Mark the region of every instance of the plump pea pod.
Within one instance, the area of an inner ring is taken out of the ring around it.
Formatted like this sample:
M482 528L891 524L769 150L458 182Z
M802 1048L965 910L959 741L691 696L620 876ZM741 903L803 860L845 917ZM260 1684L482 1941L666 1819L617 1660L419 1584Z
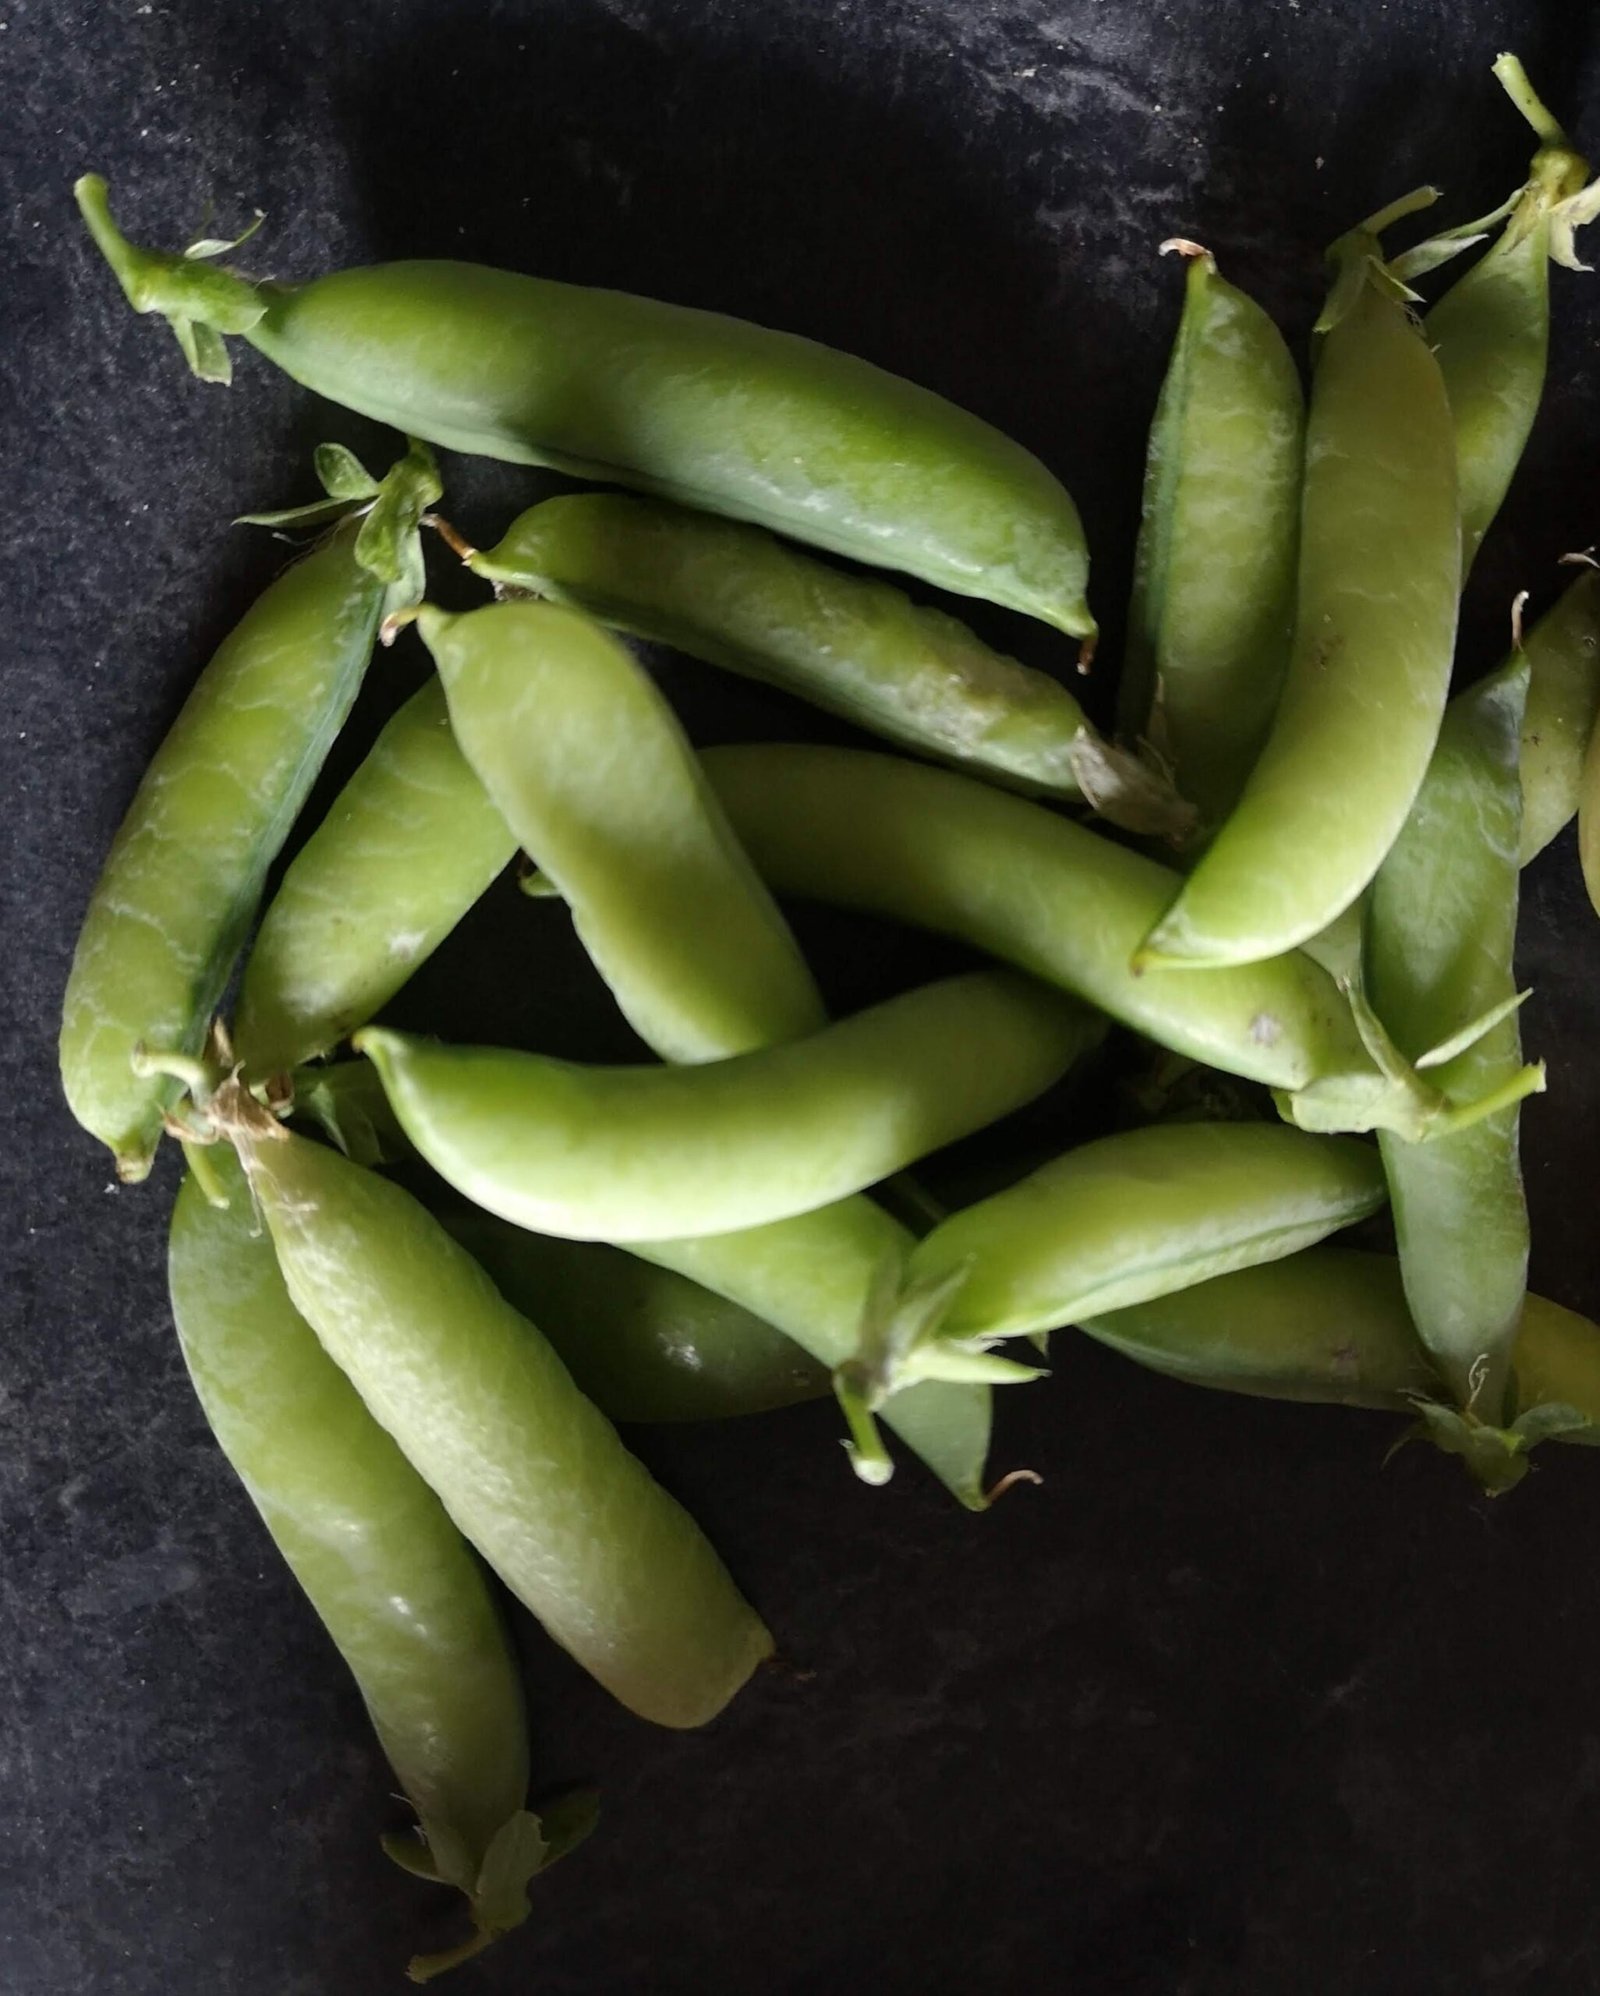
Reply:
M858 1468L882 1459L874 1418L890 1394L953 1362L991 1368L994 1383L1032 1378L1036 1371L993 1356L994 1344L1013 1336L1042 1334L1071 1321L1128 1307L1238 1268L1281 1259L1376 1211L1385 1198L1381 1163L1371 1147L1351 1138L1318 1137L1278 1126L1251 1124L1180 1124L1134 1130L1079 1147L1008 1188L952 1215L915 1247L895 1284L890 1277L877 1284L864 1314L857 1349L834 1373L835 1388L851 1428Z
M1426 771L1448 692L1462 567L1453 424L1438 363L1410 313L1402 288L1383 268L1376 232L1418 202L1396 204L1333 247L1338 279L1323 314L1307 430L1294 640L1274 724L1237 804L1138 954L1146 970L1239 964L1281 954L1326 928L1362 892L1401 828Z
M1438 1394L1440 1384L1411 1322L1393 1257L1333 1247L1312 1247L1289 1258L1229 1273L1129 1308L1078 1318L1079 1330L1140 1364L1184 1382L1259 1397L1414 1412L1418 1401Z
M1084 598L1088 557L1072 498L1035 457L984 422L911 383L817 343L708 312L455 262L404 262L326 275L305 285L257 284L203 262L134 248L114 226L103 179L89 174L74 190L88 226L135 309L164 314L180 333L205 333L198 372L226 371L222 334L238 333L295 379L333 401L446 447L628 486L772 529L846 556L1017 609L1086 640L1096 629Z
M1436 1044L1458 1021L1513 1004L1521 804L1518 759L1528 662L1518 656L1450 703L1426 779L1406 824L1377 874L1367 900L1364 958L1368 995L1401 1052L1415 1055ZM1529 1241L1518 1146L1518 1106L1514 1103L1464 1130L1424 1146L1381 1132L1404 1286L1416 1327L1460 1405L1495 1425L1503 1415L1508 1365L1525 1296ZM1440 1085L1451 1094L1483 1095L1507 1083L1521 1068L1520 1034L1515 1010L1437 1072Z
M700 1421L770 1411L828 1394L829 1376L783 1332L697 1282L607 1245L537 1236L474 1207L440 1213L447 1230L484 1267L508 1303L538 1323L585 1395L614 1421L644 1423Z
M375 521L414 541L416 514L439 493L430 463L412 452L365 504L363 523L340 526L323 546L287 570L256 602L209 663L148 767L113 843L80 933L65 995L60 1041L61 1076L69 1105L80 1123L112 1148L119 1176L131 1182L144 1178L178 1084L165 1075L135 1072L134 1055L140 1044L197 1055L257 904L264 880L359 689L390 585L385 575L363 564L362 543Z
M1273 1124L1191 1123L1138 1128L1077 1147L1007 1189L953 1214L916 1246L906 1267L913 1284L956 1284L938 1326L940 1336L1018 1336L1121 1309L1240 1267L1283 1258L1376 1211L1386 1199L1381 1161L1370 1145L1354 1138L1318 1136Z
M514 1223L544 1234L627 1243L749 1228L815 1209L873 1183L1036 1097L1100 1038L1103 1023L1086 1009L1009 972L979 972L923 987L790 1044L696 1067L598 1067L497 1049L449 1047L380 1028L366 1028L354 1043L373 1060L404 1132L424 1159L463 1195Z
M1421 1137L1479 1113L1477 1105L1455 1105L1391 1056L1381 1070L1362 1042L1346 998L1326 971L1298 952L1241 967L1137 975L1130 966L1134 949L1178 883L1174 872L1037 806L965 777L867 751L762 745L710 750L703 759L709 776L755 865L778 891L816 897L946 933L1058 985L1175 1052L1284 1092L1284 1113L1304 1127L1335 1131L1393 1127Z
M1119 727L1130 737L1151 737L1172 765L1178 786L1209 826L1220 822L1233 807L1271 726L1290 650L1305 415L1304 398L1292 357L1272 320L1254 301L1222 278L1209 251L1176 239L1161 246L1188 257L1185 307L1151 431L1119 708Z
M1075 698L1056 680L991 649L962 623L938 609L917 606L891 583L834 570L758 528L657 501L609 492L554 497L522 514L492 550L461 549L471 570L497 585L570 604L607 624L784 690L914 751L960 765L1021 790L1092 804L1101 815L1135 832L1179 838L1191 828L1194 814L1152 766L1104 742Z
M633 1244L629 1252L681 1274L747 1308L785 1332L830 1374L855 1351L863 1314L884 1271L900 1269L914 1242L910 1233L868 1198L856 1197L784 1221L733 1233ZM929 1379L896 1393L881 1409L881 1419L969 1510L986 1508L984 1473L992 1422L991 1395L986 1383Z
M275 1076L326 1052L375 1015L449 934L513 857L516 840L454 743L441 684L433 678L388 722L370 753L291 864L262 922L245 967L234 1031L236 1048L250 1076Z
M1426 335L1438 358L1456 427L1464 567L1470 567L1487 529L1498 512L1531 432L1544 387L1549 339L1549 265L1552 259L1580 269L1573 244L1573 228L1593 218L1593 197L1584 191L1588 168L1533 91L1516 57L1502 54L1494 65L1495 73L1541 139L1525 186L1513 200L1505 227L1492 247L1447 291L1425 318Z
M1535 858L1573 818L1578 808L1587 746L1600 719L1600 574L1587 566L1552 608L1528 632L1523 643L1530 675L1522 728L1520 766L1523 801L1520 854L1523 865Z
M292 1135L226 1085L217 1097L268 1227L292 1298L327 1350L472 1544L560 1644L627 1708L662 1725L691 1728L715 1717L773 1645L693 1520L654 1481L581 1392L541 1334L503 1300L486 1273L407 1192L320 1145Z
M380 1743L418 1817L421 1845L395 1842L396 1855L410 1868L462 1890L470 1904L476 1940L449 1956L413 1962L414 1980L477 1949L527 1916L527 1881L564 1849L526 1808L528 1746L521 1677L485 1576L436 1496L377 1422L291 1302L270 1239L255 1218L248 1189L234 1159L216 1154L208 1162L227 1195L225 1208L209 1203L195 1177L184 1179L173 1215L168 1263L172 1305L185 1360L208 1421L278 1546L356 1678Z
M714 1061L810 1033L824 1022L822 1001L789 928L729 827L669 706L626 647L590 619L554 604L506 601L458 616L425 606L418 626L438 666L456 743L518 840L568 900L580 938L631 1024L653 1050L670 1061Z

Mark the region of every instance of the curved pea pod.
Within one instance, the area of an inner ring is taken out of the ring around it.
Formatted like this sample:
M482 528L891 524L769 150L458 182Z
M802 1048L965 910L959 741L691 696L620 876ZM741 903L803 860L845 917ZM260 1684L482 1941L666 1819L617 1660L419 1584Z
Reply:
M1588 167L1534 93L1517 58L1502 54L1494 65L1495 73L1541 139L1526 182L1511 204L1505 226L1494 245L1445 293L1426 316L1426 335L1438 358L1456 427L1464 567L1470 567L1487 529L1498 512L1531 432L1544 387L1550 327L1549 265L1552 260L1579 269L1572 232L1595 214L1596 193L1585 189Z
M1520 768L1523 799L1520 858L1526 865L1556 837L1578 810L1587 746L1600 719L1600 574L1588 566L1526 635L1523 645L1529 668L1529 682L1522 726Z
M1414 1412L1418 1401L1437 1393L1440 1385L1409 1318L1397 1265L1390 1256L1334 1247L1313 1247L1286 1259L1229 1273L1130 1308L1079 1318L1079 1330L1148 1368L1187 1383L1259 1397Z
M557 1239L527 1232L478 1209L455 1209L440 1215L449 1233L480 1262L508 1303L537 1322L583 1393L612 1420L631 1423L690 1422L765 1412L827 1395L829 1376L782 1331L695 1281L604 1244Z
M1415 1057L1447 1036L1458 1022L1501 1011L1501 1021L1435 1072L1446 1092L1482 1096L1509 1083L1522 1066L1513 962L1517 913L1521 806L1518 759L1528 665L1518 657L1450 703L1423 788L1368 897L1364 955L1368 995L1401 1052ZM1460 1404L1493 1425L1501 1419L1510 1354L1527 1289L1528 1223L1518 1152L1518 1105L1514 1102L1468 1128L1423 1146L1381 1133L1405 1291L1416 1327Z
M200 372L226 370L222 334L240 334L289 375L330 400L442 446L628 486L774 530L872 565L900 569L935 585L1017 609L1086 640L1096 629L1084 598L1088 559L1078 514L1068 493L1034 456L990 426L924 389L818 343L704 311L461 263L403 262L327 275L303 285L257 284L200 261L134 248L112 223L104 180L89 174L74 189L86 222L134 308L208 334Z
M951 1216L919 1243L907 1262L908 1279L919 1285L955 1284L937 1327L939 1336L996 1338L1028 1334L1134 1305L1240 1267L1282 1259L1375 1212L1385 1200L1383 1170L1373 1147L1354 1138L1319 1136L1272 1124L1196 1123L1146 1127L1110 1136L1069 1151L1014 1185Z
M629 1252L679 1273L747 1308L785 1332L830 1374L855 1350L863 1314L885 1270L898 1270L913 1244L913 1235L866 1197L854 1197L793 1218L740 1232L631 1244ZM991 1392L986 1383L925 1380L896 1393L882 1406L881 1419L969 1510L987 1506L984 1475L992 1422Z
M245 966L234 1030L235 1046L250 1076L275 1076L329 1050L379 1011L472 908L514 855L515 838L458 749L451 733L443 688L435 677L399 710L288 869L263 919Z
M1401 828L1426 772L1449 688L1461 571L1454 427L1439 365L1408 309L1405 292L1382 266L1377 231L1420 203L1413 197L1335 244L1336 282L1324 312L1307 427L1294 639L1273 727L1235 807L1138 954L1147 971L1247 963L1280 954L1326 929L1364 890Z
M692 1519L652 1478L577 1387L546 1340L500 1296L490 1279L417 1202L396 1186L253 1111L237 1087L218 1093L296 1308L469 1541L560 1644L625 1706L643 1717L674 1728L701 1725L717 1714L771 1650L771 1639Z
M1422 1136L1477 1114L1476 1105L1455 1105L1387 1050L1381 1069L1359 1035L1347 997L1324 970L1300 952L1238 967L1139 975L1132 968L1133 951L1178 884L1177 874L1043 808L962 776L868 751L761 745L709 750L704 765L742 843L773 888L884 915L957 938L1081 997L1108 1015L1176 1052L1283 1092L1285 1114L1304 1127L1329 1131L1394 1127Z
M830 568L756 527L648 499L611 492L554 497L520 515L493 549L463 551L468 567L493 584L572 605L609 625L776 687L921 754L960 765L1020 790L1090 803L1103 816L1135 832L1181 838L1195 816L1154 767L1102 740L1071 693L1054 679L991 649L961 622L939 610L916 605L891 583Z
M590 619L557 605L506 601L456 616L425 606L418 625L439 669L456 743L515 836L568 901L579 936L636 1032L664 1059L687 1062L712 1061L810 1033L824 1022L822 1001L793 936L727 823L668 704L624 646Z
M980 972L922 987L793 1043L696 1067L586 1067L537 1055L486 1048L452 1048L379 1028L364 1029L354 1044L373 1060L401 1127L425 1161L474 1203L534 1232L623 1244L754 1227L821 1207L869 1185L1035 1098L1100 1039L1103 1023L1085 1009L1009 972Z
M1118 722L1127 736L1152 736L1174 769L1178 787L1208 825L1220 822L1234 805L1269 730L1287 664L1292 622L1305 412L1299 377L1282 335L1259 305L1219 275L1214 258L1197 244L1175 240L1161 245L1188 258L1185 307L1151 430Z
M1592 906L1600 914L1600 727L1591 736L1581 771L1578 806L1579 853L1583 875Z
M197 1055L255 909L267 874L360 687L390 583L363 563L362 541L376 521L413 540L416 514L439 491L430 464L412 452L365 504L364 518L339 527L325 544L282 574L253 605L207 666L147 769L119 830L90 901L65 992L59 1063L67 1101L78 1121L112 1149L120 1177L133 1182L145 1176L178 1085L168 1076L135 1072L134 1055L141 1043L170 1052Z
M437 1498L372 1415L291 1302L270 1239L255 1220L248 1189L231 1157L208 1160L228 1196L225 1208L208 1203L196 1178L185 1178L173 1212L168 1275L175 1320L189 1373L216 1438L356 1680L381 1745L417 1815L421 1843L393 1845L406 1867L459 1888L469 1901L477 1938L449 1956L413 1963L414 1980L474 1951L527 1916L526 1881L566 1847L524 1805L529 1776L526 1722L519 1670L484 1574Z

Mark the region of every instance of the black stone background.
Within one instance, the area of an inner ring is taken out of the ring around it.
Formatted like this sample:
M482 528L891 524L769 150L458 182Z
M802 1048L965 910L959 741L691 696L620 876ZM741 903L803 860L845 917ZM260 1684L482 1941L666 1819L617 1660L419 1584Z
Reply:
M455 1910L388 1867L375 1834L398 1818L352 1687L202 1428L166 1319L162 1245L174 1166L125 1191L61 1106L53 1056L58 1004L77 921L135 778L212 646L284 556L232 514L309 495L308 448L330 435L382 453L385 439L307 397L242 349L231 394L190 382L162 328L132 318L75 223L69 182L98 166L132 232L163 242L269 211L250 265L288 275L391 254L459 254L734 311L852 348L958 398L1027 441L1066 477L1084 509L1113 664L1137 513L1142 443L1181 288L1156 241L1197 234L1306 341L1325 240L1414 181L1443 180L1455 219L1489 208L1520 174L1529 143L1488 75L1496 50L1514 45L1579 134L1600 149L1593 9L1576 4L821 0L359 0L9 0L0 9L6 507L0 992L5 1254L0 1400L0 1985L23 1996L352 1996L396 1988L405 1953L448 1935ZM1599 1987L1600 1461L1552 1446L1513 1498L1486 1504L1445 1460L1413 1448L1384 1465L1392 1425L1368 1416L1236 1402L1167 1383L1064 1337L1052 1381L1005 1399L996 1460L1047 1477L975 1520L910 1469L880 1494L851 1483L829 1407L638 1442L705 1522L801 1673L763 1677L705 1734L672 1736L628 1717L524 1627L541 1776L604 1785L602 1833L537 1888L528 1927L453 1985L477 1992L944 1992L1581 1992ZM1551 1093L1526 1116L1536 1283L1569 1304L1600 1311L1593 1163L1600 1080L1590 1021L1600 947L1567 837L1526 880L1527 1039L1550 1059ZM1499 656L1512 589L1554 594L1558 553L1595 538L1597 283L1559 273L1550 410L1467 599L1463 672ZM572 949L559 908L499 892L394 1009L400 1018L574 1053L626 1053L629 1041ZM801 915L836 1005L850 1007L958 960L930 943ZM799 708L683 662L660 663L700 740L829 730ZM451 512L479 540L540 487L533 474L452 460ZM421 672L415 648L380 662L320 798ZM1065 666L1052 635L995 613L983 628L1037 662ZM1072 1134L1058 1103L1023 1128L1034 1145Z

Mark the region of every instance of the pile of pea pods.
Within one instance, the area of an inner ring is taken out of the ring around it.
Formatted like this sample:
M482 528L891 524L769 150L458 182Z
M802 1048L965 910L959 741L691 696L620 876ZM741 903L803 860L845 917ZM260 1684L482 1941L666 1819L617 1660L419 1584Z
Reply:
M1546 369L1552 262L1580 270L1573 232L1600 212L1600 189L1509 55L1495 69L1538 139L1530 170L1496 213L1393 251L1385 239L1437 199L1431 188L1400 198L1335 242L1307 390L1279 329L1188 240L1182 314L1153 425L1115 735L1096 729L1068 686L1095 649L1083 529L1065 487L1026 449L927 391L818 344L709 313L462 264L404 261L286 285L228 267L243 239L159 254L123 238L98 177L77 184L82 214L134 309L166 317L197 374L227 382L234 335L322 397L401 432L406 447L381 479L337 445L316 454L325 501L259 519L312 540L223 642L149 766L95 888L65 994L60 1067L73 1113L137 1182L166 1134L187 1160L170 1231L170 1296L185 1360L216 1437L351 1669L417 1821L390 1854L465 1896L471 1931L409 1969L423 1981L521 1922L530 1880L592 1827L592 1794L529 1810L526 1714L491 1575L628 1709L669 1727L710 1721L773 1647L701 1529L633 1456L613 1424L739 1415L833 1392L857 1477L882 1484L901 1446L973 1510L995 1497L986 1463L993 1391L1037 1378L1049 1333L1072 1327L1165 1374L1242 1393L1395 1410L1501 1492L1542 1439L1600 1442L1600 1328L1528 1291L1518 1105L1544 1078L1523 1056L1513 962L1519 871L1576 814L1589 893L1600 907L1600 580L1589 561L1492 674L1451 693L1459 594L1533 427ZM653 1063L589 1067L532 1051L446 1044L372 1022L520 852L529 893L555 897ZM945 1212L905 1176L921 1159L1037 1099L1116 1032L1164 1064L1149 1114ZM807 897L951 936L993 962L832 1021L781 908ZM881 745L693 747L626 639L655 641L814 702ZM436 666L259 905L375 649L411 625ZM546 499L478 550L445 519L434 447L556 469L601 488ZM1039 618L1067 639L1059 678L1017 663L872 570ZM426 601L427 541L486 585L482 606L454 614ZM1396 1252L1318 1245L1388 1206Z

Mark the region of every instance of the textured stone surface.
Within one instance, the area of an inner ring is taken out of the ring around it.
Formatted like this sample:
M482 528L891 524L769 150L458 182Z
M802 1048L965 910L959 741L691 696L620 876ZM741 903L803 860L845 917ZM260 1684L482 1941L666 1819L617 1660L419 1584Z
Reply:
M1457 217L1492 206L1520 171L1527 144L1487 74L1497 48L1515 46L1581 135L1600 147L1600 86L1585 9L1408 0L1332 8L1306 0L789 0L352 1L12 0L0 10L0 193L9 234L0 361L8 463L0 996L6 1226L0 1256L0 1961L18 1996L353 1996L393 1988L410 1945L444 1938L450 1913L381 1859L375 1831L396 1818L353 1691L203 1431L167 1322L161 1263L172 1170L122 1192L59 1102L54 1023L77 919L136 776L208 650L282 557L228 518L305 494L307 447L323 435L379 443L245 355L231 395L190 382L163 330L132 319L75 225L69 181L99 166L131 230L176 242L213 202L218 226L269 211L252 263L286 274L392 253L470 255L741 312L851 347L957 397L1027 440L1065 475L1085 510L1113 659L1148 417L1178 299L1160 237L1199 235L1305 339L1327 238L1413 182L1443 179ZM1007 1401L997 1456L1048 1478L974 1521L909 1473L878 1495L850 1483L827 1408L642 1444L722 1545L792 1659L703 1736L666 1736L625 1717L526 1630L542 1774L604 1785L603 1832L538 1888L526 1932L456 1980L462 1992L952 1992L1044 1987L1145 1996L1588 1991L1600 1982L1592 1858L1597 1830L1600 1463L1551 1448L1513 1499L1486 1506L1443 1461L1411 1449L1383 1469L1383 1421L1209 1398L1063 1341L1054 1380ZM1551 1058L1552 1091L1527 1117L1537 1281L1567 1303L1600 1311L1593 1161L1600 1097L1593 994L1600 949L1567 836L1527 883L1528 1042ZM1594 539L1597 303L1589 283L1560 273L1552 408L1468 599L1464 670L1498 655L1513 587L1552 593L1558 552ZM396 1014L579 1053L627 1045L552 910L500 894ZM807 918L836 1002L854 1003L944 962L933 947ZM670 661L662 669L703 740L820 727L774 698ZM452 512L481 538L536 482L504 468L451 464ZM421 667L398 651L376 674L335 764L345 770ZM1051 637L995 616L985 627L1041 662L1061 661Z

